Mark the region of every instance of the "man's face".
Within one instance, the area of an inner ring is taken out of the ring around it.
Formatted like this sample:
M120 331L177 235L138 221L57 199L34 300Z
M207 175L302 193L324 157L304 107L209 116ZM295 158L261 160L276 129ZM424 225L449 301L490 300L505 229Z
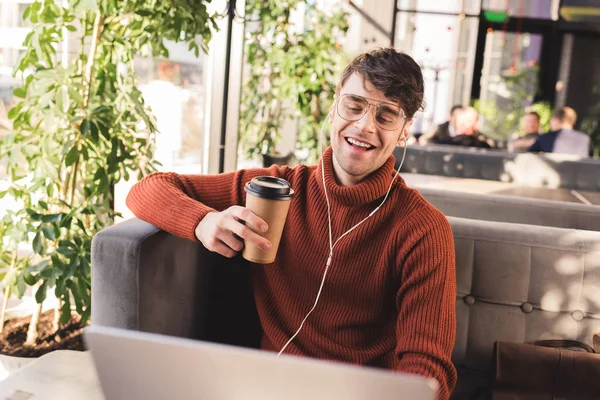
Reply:
M525 134L539 133L539 122L536 116L532 114L526 114L524 117L524 130Z
M370 104L375 105L385 103L399 106L398 102L387 98L382 91L378 90L368 81L358 74L353 74L347 80L338 93L332 109L331 120L332 127L331 136L331 142L333 150L333 166L336 177L339 183L344 186L351 186L359 183L383 165L392 153L396 145L408 135L408 128L413 121L404 119L395 130L383 130L375 122L375 106L369 106L366 114L356 121L349 121L343 118L338 114L337 107L341 97L347 94L360 96L368 100Z
M449 124L450 125L455 129L456 127L456 117L458 113L461 109L455 109L450 113Z

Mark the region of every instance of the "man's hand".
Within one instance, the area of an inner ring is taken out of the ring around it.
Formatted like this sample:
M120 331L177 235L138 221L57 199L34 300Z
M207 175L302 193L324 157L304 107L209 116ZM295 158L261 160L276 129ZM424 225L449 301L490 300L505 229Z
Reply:
M195 229L195 235L205 247L209 250L230 258L236 255L243 247L244 241L247 241L266 251L271 247L271 243L266 239L254 232L256 231L265 232L269 229L266 222L249 209L241 206L233 206L221 212L210 212L199 222Z

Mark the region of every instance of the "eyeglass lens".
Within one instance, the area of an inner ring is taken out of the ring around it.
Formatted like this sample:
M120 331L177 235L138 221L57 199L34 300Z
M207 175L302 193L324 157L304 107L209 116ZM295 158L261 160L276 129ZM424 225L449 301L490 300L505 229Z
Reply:
M344 119L350 121L356 121L362 118L367 113L369 106L369 102L361 96L346 94L339 98L337 109L339 115ZM403 118L403 112L401 108L391 104L385 103L381 103L376 105L375 106L375 123L381 128L387 130L392 130L397 128L401 125Z

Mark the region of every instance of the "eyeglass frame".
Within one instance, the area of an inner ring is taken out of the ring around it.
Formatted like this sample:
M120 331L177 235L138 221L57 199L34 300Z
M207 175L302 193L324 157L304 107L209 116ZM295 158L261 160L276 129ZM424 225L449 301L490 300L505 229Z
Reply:
M351 93L345 93L340 95L336 101L335 107L337 115L341 118L346 121L353 122L360 121L368 112L371 106L375 107L375 112L373 115L373 123L381 129L387 131L393 131L399 128L407 119L406 114L403 108L396 104L388 102L380 102L376 104L371 103L369 100L373 101L377 101L377 100L365 98L365 97ZM339 105L342 98L347 96L352 96L364 100L367 104L364 113L359 118L355 119L348 119L342 116L339 110ZM402 112L398 114L402 121L397 127L389 129L383 127L377 122L376 117L378 106L385 105L397 107Z

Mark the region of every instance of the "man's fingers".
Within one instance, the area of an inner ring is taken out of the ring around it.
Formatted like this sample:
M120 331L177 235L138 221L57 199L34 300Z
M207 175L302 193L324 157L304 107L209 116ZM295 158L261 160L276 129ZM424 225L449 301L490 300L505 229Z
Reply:
M265 232L268 230L268 226L266 222L249 209L244 207L239 206L235 206L230 209L233 215L238 219L243 221L254 229L261 232Z
M230 232L225 232L220 238L221 241L227 246L233 250L233 251L238 252L243 249L243 241L236 237L235 236L235 235Z
M210 250L217 253L222 255L228 258L232 258L239 252L232 249L222 241L216 241L213 246L214 247L208 250Z
M249 242L262 249L266 251L271 248L271 244L269 241L253 231L250 227L243 224L233 219L228 219L225 223L225 229L230 231L235 234L241 238L245 241Z

